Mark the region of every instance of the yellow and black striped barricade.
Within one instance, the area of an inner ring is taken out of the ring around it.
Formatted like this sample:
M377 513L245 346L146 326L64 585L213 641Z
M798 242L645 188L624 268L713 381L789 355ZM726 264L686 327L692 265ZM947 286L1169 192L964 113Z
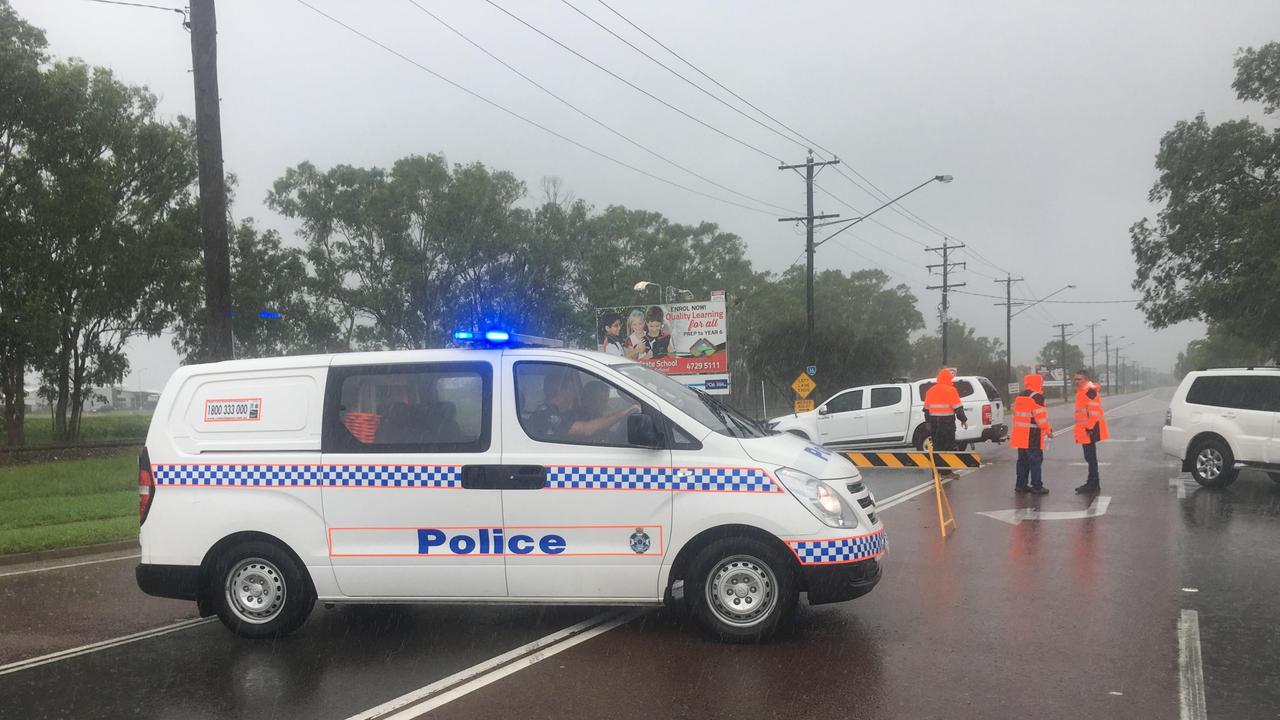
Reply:
M948 525L955 530L956 525L949 501L944 492L939 470L948 469L976 468L980 466L981 460L978 454L969 452L893 451L865 451L844 453L857 467L879 468L926 469L931 471L934 483L935 494L941 534L946 539Z
M858 467L924 469L932 469L936 466L940 469L959 469L980 467L981 458L977 453L961 452L941 452L933 453L922 451L873 451L847 452L846 456Z

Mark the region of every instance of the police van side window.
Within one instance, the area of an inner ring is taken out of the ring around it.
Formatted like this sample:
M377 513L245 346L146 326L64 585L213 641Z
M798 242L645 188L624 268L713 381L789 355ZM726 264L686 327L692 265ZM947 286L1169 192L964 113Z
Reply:
M492 406L492 372L488 363L425 363L419 364L339 367L330 370L326 393L322 448L325 453L452 453L483 452L489 449Z
M526 361L515 363L514 376L518 422L531 439L546 442L597 446L628 447L627 416L645 411L643 404L635 397L593 374L572 366L556 363Z

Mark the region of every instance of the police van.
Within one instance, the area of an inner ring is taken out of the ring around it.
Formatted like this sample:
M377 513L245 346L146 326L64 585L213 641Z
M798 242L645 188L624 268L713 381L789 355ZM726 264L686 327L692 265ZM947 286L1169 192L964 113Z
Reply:
M669 605L687 610L722 640L754 640L771 634L805 591L810 605L854 599L870 591L880 579L885 540L873 498L848 459L789 434L775 434L713 398L627 359L595 352L524 346L505 332L490 332L475 347L240 360L182 367L163 389L139 462L141 560L136 581L146 594L196 601L202 616L216 614L234 633L253 638L280 636L300 627L315 604L404 602Z

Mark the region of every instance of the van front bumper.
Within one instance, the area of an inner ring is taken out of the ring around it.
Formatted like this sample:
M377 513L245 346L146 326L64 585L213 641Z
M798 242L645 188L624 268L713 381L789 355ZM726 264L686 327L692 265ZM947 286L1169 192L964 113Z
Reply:
M801 567L809 604L816 605L851 600L862 596L871 591L880 580L882 573L881 566L876 558L871 558L852 563L805 565Z
M135 573L138 586L146 594L158 597L186 600L198 600L199 566L163 565L142 563L137 566Z

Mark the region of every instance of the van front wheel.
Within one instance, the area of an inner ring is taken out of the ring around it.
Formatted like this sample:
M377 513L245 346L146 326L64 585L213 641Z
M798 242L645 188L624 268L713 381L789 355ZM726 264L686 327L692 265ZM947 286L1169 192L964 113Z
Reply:
M782 618L794 609L798 596L794 565L777 550L764 542L751 538L723 538L710 544L699 553L693 564L693 576L697 581L690 598L694 616L708 631L727 642L752 642L765 639L776 630Z
M222 555L215 564L209 592L217 614L225 626L242 637L255 638L281 637L297 629L307 618L315 602L315 594L307 580L304 571L289 553L272 543L261 541L250 541L236 545Z

